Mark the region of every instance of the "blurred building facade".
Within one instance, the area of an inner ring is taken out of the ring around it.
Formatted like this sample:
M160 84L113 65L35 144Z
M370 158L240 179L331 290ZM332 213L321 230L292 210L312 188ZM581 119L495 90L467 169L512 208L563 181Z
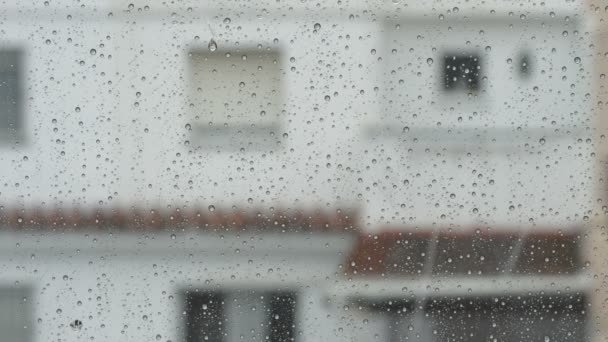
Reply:
M60 1L3 5L1 9L0 94L3 145L0 198L2 288L0 292L0 329L14 340L78 340L89 338L113 340L220 341L254 340L341 341L482 341L578 341L600 336L589 314L596 297L588 263L588 231L596 226L596 195L597 109L590 100L598 84L593 42L588 33L588 19L580 3L536 4L525 2L423 3L355 1L335 4L263 1L255 4L212 2L102 2L92 5Z

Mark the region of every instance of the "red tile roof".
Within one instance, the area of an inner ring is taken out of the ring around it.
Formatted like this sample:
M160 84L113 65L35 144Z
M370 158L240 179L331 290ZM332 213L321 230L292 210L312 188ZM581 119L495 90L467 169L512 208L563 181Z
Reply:
M78 207L68 208L14 208L0 207L0 227L7 229L111 229L135 231L181 229L228 231L237 231L257 229L261 232L269 231L290 232L342 232L351 233L358 232L357 217L356 211L339 209L331 210L316 209L312 210L281 209L261 210L231 210L199 208L153 209L133 206L128 208L82 208Z

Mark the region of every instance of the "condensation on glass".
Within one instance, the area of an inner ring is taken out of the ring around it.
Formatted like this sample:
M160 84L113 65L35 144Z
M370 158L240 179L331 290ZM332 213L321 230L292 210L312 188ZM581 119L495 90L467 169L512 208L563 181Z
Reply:
M0 341L111 341L214 342L412 341L431 342L602 341L608 336L604 270L606 261L605 114L606 28L608 9L594 1L548 3L489 1L447 2L368 1L344 2L263 1L253 3L172 1L82 3L57 1L0 4L0 193Z

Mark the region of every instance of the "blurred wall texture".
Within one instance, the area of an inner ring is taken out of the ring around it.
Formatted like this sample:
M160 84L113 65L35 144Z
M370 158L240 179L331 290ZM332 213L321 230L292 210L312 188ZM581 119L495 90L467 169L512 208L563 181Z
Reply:
M605 133L606 7L600 3L504 1L338 1L330 3L302 1L102 1L91 4L65 0L0 4L0 163L0 320L0 333L10 341L244 341L471 341L603 341L608 334L606 278Z

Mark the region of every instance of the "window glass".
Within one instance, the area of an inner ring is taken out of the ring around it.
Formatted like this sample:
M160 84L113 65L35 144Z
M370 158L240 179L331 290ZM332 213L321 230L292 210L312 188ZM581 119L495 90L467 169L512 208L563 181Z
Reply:
M0 342L89 341L232 342L521 342L599 342L608 339L607 137L608 6L596 0L565 1L439 0L235 1L149 0L117 1L43 0L0 3L0 241Z
M281 80L281 57L277 51L270 50L237 48L233 51L228 50L224 51L217 50L211 51L207 49L195 50L190 53L191 100L192 120L187 124L188 130L192 130L192 140L204 147L224 149L233 149L246 146L255 150L274 142L270 135L280 133L281 121L281 111L283 107Z

